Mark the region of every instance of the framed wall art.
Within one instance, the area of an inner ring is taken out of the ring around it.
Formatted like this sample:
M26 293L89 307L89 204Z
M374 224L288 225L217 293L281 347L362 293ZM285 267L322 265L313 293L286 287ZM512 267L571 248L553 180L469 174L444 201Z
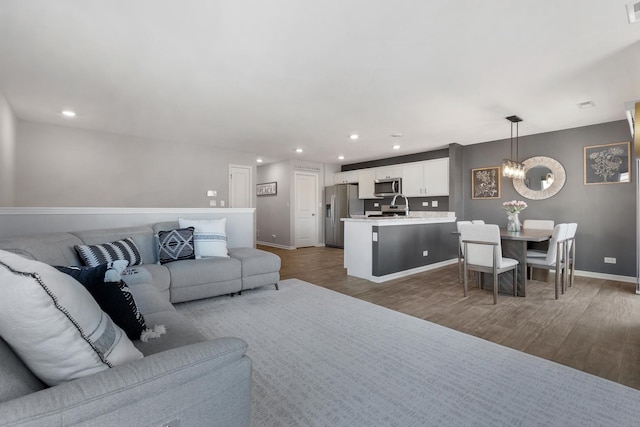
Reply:
M256 189L256 195L259 196L276 195L277 193L277 182L268 182L270 183L265 183L257 184Z
M614 143L584 147L584 185L626 183L630 183L630 142L622 142L618 143Z
M472 199L496 199L500 198L500 167L489 167L487 168L478 168L472 169Z

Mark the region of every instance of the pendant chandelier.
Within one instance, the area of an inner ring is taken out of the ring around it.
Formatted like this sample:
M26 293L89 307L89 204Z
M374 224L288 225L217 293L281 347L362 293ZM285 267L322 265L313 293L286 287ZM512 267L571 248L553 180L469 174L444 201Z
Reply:
M503 177L515 179L524 179L525 175L524 168L524 164L518 161L518 123L524 120L516 115L513 115L505 118L511 122L511 137L510 141L511 149L511 158L503 160L502 171ZM515 148L515 158L514 155L514 140L513 136L514 124L516 129Z

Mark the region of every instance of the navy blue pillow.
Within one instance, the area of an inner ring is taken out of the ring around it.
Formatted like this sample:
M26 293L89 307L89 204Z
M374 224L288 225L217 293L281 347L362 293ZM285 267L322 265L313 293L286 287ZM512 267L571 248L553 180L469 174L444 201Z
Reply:
M104 312L108 314L111 318L127 335L131 339L135 340L140 339L141 332L146 329L146 324L144 318L140 312L127 285L121 280L117 282L104 282L105 275L109 267L107 263L94 267L71 267L55 266L58 270L71 276L85 286Z

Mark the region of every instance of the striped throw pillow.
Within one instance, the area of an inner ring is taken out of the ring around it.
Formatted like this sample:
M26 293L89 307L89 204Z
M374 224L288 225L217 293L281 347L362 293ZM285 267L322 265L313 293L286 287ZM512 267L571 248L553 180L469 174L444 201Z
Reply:
M226 218L210 220L190 220L179 218L179 228L194 227L194 246L196 259L207 257L228 257L227 249Z
M131 237L126 239L98 245L76 245L75 249L85 265L91 267L96 267L102 264L118 260L124 260L129 261L129 266L138 265L142 264L142 258L139 249Z

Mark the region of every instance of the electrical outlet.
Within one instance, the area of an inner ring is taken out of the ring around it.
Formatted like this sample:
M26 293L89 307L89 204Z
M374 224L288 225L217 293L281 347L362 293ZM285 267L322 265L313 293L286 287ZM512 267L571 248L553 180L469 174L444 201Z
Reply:
M436 200L432 201L432 207L438 207L438 201L434 201Z
M379 207L380 206L378 202L374 202L373 206L375 207Z
M617 261L616 258L612 257L604 257L604 263L612 264L616 264Z
M216 207L217 205L217 203L215 199L214 200L210 200L210 207Z
M372 235L372 240L373 242L377 242L378 240L378 234L377 232L373 232Z
M423 207L427 207L429 206L429 202L427 201L423 201L422 204Z
M422 254L424 255L422 256L426 256L424 257L428 256L428 250L424 250Z
M221 202L221 207L224 207L225 206L225 202L226 201L222 200L221 200L220 204Z

